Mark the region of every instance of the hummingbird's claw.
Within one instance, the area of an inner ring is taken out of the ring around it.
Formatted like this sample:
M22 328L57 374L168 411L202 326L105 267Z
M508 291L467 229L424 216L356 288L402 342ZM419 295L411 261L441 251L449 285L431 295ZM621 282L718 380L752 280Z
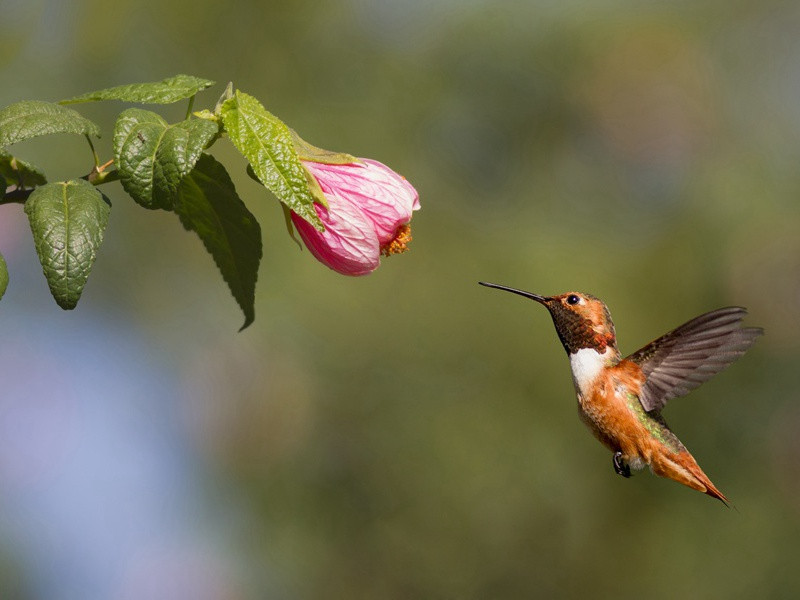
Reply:
M613 464L615 472L623 477L628 478L631 476L630 466L622 459L622 451L617 451L613 456Z

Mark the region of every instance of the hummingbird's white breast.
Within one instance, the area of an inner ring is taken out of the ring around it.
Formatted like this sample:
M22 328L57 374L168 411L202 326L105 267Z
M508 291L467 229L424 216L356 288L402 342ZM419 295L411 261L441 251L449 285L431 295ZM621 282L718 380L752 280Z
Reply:
M608 346L602 354L591 348L582 348L569 355L573 379L576 389L581 395L588 396L592 385L605 366L607 366L610 356Z

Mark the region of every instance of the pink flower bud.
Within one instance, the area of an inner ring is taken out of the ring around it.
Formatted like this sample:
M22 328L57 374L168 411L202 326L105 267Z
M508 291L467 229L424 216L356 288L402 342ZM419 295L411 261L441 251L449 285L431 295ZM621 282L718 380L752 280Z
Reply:
M315 209L325 228L324 232L319 231L292 211L291 218L302 239L313 255L321 262L337 272L348 275L361 275L370 273L380 265L380 254L387 255L404 252L411 237L409 224L413 211L420 208L417 192L409 182L386 166L371 159L359 159L360 163L332 164L302 160L303 165L316 179L328 203L328 208L316 204Z

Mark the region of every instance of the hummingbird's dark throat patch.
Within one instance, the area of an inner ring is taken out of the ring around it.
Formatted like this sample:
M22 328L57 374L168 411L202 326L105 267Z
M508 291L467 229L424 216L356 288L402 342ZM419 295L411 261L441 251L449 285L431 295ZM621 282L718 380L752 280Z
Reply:
M547 305L552 317L558 335L568 355L572 354L583 348L592 348L603 354L610 345L616 351L616 342L613 323L606 308L605 315L608 331L598 332L593 326L591 320L560 304L554 303Z

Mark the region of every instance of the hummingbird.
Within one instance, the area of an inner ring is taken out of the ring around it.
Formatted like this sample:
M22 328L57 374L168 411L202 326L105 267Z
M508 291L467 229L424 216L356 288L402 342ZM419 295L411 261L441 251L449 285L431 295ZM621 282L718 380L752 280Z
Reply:
M630 477L632 471L649 467L654 474L671 479L719 500L729 507L729 500L709 479L686 448L668 426L660 412L670 399L685 395L727 367L746 352L763 332L762 328L742 327L741 323L747 312L743 307L725 307L703 314L658 338L623 359L618 349L615 330L608 307L598 298L587 293L571 292L553 296L544 296L494 283L478 282L485 286L511 292L536 301L548 309L560 340L569 358L580 417L602 444L612 451L614 472L623 477Z

